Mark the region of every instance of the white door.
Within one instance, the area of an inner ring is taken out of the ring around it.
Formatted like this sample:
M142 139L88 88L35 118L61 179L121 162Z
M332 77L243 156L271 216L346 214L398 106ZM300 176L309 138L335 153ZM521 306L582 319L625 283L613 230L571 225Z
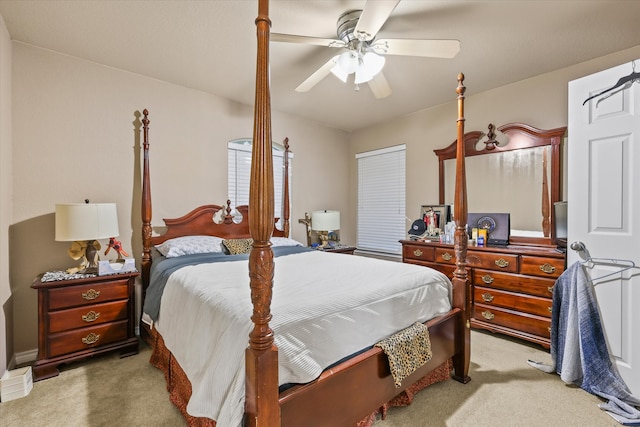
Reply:
M569 83L568 132L568 243L582 241L592 258L630 260L640 265L640 81L583 103L587 98L614 86L619 80L635 71L634 63L628 63L573 81ZM640 397L640 269L632 269L597 280L593 280L610 352L623 378L634 395ZM593 279L618 271L618 266L598 264L588 272ZM576 251L568 249L568 266L581 259ZM640 70L640 59L635 62Z

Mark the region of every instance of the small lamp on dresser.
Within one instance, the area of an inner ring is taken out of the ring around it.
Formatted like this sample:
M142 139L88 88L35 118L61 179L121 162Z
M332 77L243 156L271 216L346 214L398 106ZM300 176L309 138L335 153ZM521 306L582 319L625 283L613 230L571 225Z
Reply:
M86 203L64 204L57 204L55 210L55 241L69 241L73 242L68 252L72 259L77 260L82 259L80 267L67 270L71 272L78 272L87 274L97 273L100 245L97 239L108 239L119 235L116 203L89 203L87 199Z
M340 230L340 211L329 211L325 210L323 211L313 211L311 217L311 226L312 230L316 231L321 241L321 246L326 248L329 238L329 232Z

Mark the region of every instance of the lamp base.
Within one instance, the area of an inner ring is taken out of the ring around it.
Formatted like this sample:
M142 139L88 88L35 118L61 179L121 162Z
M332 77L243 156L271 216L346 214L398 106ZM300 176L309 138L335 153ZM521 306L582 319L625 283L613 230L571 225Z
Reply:
M68 252L72 259L77 260L82 259L81 264L77 267L67 269L68 274L73 274L77 273L82 274L98 274L99 251L101 247L100 243L96 240L89 240L87 241L79 241L73 242Z

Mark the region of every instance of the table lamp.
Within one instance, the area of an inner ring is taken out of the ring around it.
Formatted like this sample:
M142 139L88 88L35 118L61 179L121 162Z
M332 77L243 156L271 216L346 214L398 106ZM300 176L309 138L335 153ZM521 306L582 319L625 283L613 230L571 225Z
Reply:
M87 274L97 273L99 256L100 244L96 239L107 239L119 235L116 203L87 203L63 204L56 204L55 213L55 241L69 241L73 242L68 252L73 260L83 259L79 268L67 270L71 272L77 272Z
M325 210L323 211L313 211L311 217L311 226L312 230L316 231L322 243L321 246L326 247L328 243L328 235L330 231L335 231L340 229L340 211L329 211Z

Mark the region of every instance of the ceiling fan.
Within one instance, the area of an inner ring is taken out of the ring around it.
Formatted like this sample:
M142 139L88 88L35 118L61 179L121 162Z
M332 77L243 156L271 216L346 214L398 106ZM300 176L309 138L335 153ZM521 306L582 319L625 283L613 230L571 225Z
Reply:
M382 71L385 61L384 55L398 55L443 58L452 58L460 51L460 42L455 40L399 39L375 39L376 35L385 23L400 0L368 0L362 10L353 10L346 12L339 17L337 23L337 39L320 38L307 36L272 33L271 40L277 42L299 43L346 49L341 53L334 56L312 74L295 89L298 92L307 92L328 75L332 73L346 83L350 74L354 74L355 91L359 91L359 84L367 82L376 98L384 98L390 95L392 91Z

